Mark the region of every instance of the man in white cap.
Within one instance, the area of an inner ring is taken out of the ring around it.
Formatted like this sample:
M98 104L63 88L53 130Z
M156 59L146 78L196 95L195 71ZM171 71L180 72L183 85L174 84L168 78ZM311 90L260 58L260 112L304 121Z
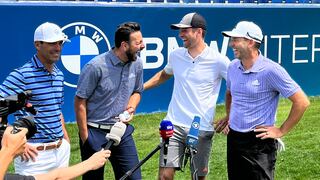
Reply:
M34 120L37 127L37 133L29 139L23 154L15 159L15 170L17 174L28 175L41 174L58 167L67 167L69 163L70 151L70 147L69 138L64 124L64 120L61 109L63 102L63 85L64 77L62 73L55 64L59 59L64 41L69 41L66 36L62 31L60 27L55 24L46 22L42 24L35 30L34 37L34 44L37 52L27 63L11 72L0 87L0 96L4 97L20 93L24 91L31 90L31 94L30 103L34 106L37 111ZM16 120L29 114L24 111L20 111L15 114Z
M179 30L179 36L183 41L184 47L175 49L170 55L168 62L164 69L159 72L144 84L145 90L161 84L173 76L174 76L174 87L171 101L170 102L167 115L164 119L172 121L174 128L174 135L169 139L169 143L167 157L167 163L164 163L164 153L162 149L160 158L159 179L173 179L176 170L182 169L183 158L186 147L186 138L195 115L199 115L200 119L200 125L198 151L193 160L195 164L196 173L198 177L192 178L205 179L209 169L208 164L210 156L212 144L212 139L214 132L213 122L215 113L215 109L222 79L226 79L226 75L228 64L230 63L229 59L213 49L207 46L204 40L207 29L206 21L202 16L197 13L189 13L183 17L180 23L171 25L172 29Z
M227 152L228 176L230 180L241 179L248 179L252 180L259 179L274 179L275 161L276 163L277 138L280 138L289 132L298 122L302 117L309 104L309 100L299 86L289 75L283 67L269 59L263 56L259 50L260 46L263 41L263 35L260 27L252 22L244 21L240 21L232 31L225 31L221 33L225 36L230 38L229 46L233 48L235 59L231 63L228 69L226 101L226 109L227 115L224 121L229 121L229 126L230 130L227 139ZM292 103L291 110L287 118L280 127L275 127L276 113L280 94L289 99ZM225 127L220 124L216 127L218 132Z

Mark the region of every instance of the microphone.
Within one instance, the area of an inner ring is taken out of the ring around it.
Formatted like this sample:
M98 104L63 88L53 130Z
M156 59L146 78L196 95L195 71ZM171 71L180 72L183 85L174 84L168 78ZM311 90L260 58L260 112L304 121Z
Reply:
M188 134L186 139L186 143L187 147L191 148L196 149L198 144L198 137L200 125L200 118L199 116L195 116L192 123Z
M172 122L168 120L162 120L160 124L159 131L159 132L161 136L164 141L164 149L163 153L164 157L164 164L166 165L167 160L168 148L169 142L169 138L173 136L174 129L173 126Z
M126 129L126 125L124 123L120 122L116 122L112 127L110 131L111 132L106 135L106 140L107 138L108 142L104 148L105 150L109 150L112 145L116 146L120 144L121 138L124 134Z

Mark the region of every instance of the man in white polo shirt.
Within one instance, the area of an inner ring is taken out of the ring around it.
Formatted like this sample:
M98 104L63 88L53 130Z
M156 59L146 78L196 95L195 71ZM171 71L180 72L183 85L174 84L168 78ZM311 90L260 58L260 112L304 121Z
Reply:
M174 133L169 142L167 163L164 165L163 155L163 151L161 152L159 174L159 179L174 179L175 170L181 169L186 145L185 142L192 122L195 115L199 115L201 119L200 124L199 142L198 147L198 152L195 156L195 168L199 179L205 179L209 169L208 167L214 131L213 123L217 98L218 98L222 78L226 79L227 69L230 62L228 58L208 46L204 41L207 28L205 19L200 15L196 13L189 13L183 17L180 23L171 25L171 29L179 30L179 36L183 41L184 47L175 49L169 56L168 63L165 68L156 74L143 85L145 90L161 84L173 76L174 76L174 87L171 101L169 105L168 112L165 119L171 121L174 125Z

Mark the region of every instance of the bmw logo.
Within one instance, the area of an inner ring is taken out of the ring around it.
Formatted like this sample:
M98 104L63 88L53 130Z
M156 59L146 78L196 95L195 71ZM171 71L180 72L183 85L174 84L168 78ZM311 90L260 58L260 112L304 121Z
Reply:
M110 50L110 44L108 39L102 30L101 30L96 26L86 22L75 22L66 25L62 28L63 32L67 35L70 42L65 43L61 55L61 60L58 64L59 68L63 71L65 78L64 85L71 87L76 88L78 77L81 71L82 67L94 57L106 51Z

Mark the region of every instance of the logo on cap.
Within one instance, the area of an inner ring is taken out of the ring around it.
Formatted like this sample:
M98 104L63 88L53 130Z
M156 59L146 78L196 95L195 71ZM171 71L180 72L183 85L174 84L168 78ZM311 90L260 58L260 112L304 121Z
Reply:
M80 74L81 70L85 64L89 62L91 59L100 54L111 49L109 41L103 31L96 26L86 22L76 22L65 25L62 29L65 34L67 34L71 42L64 44L61 55L61 59L58 63L59 68L64 72L65 78L64 84L70 87L76 88L77 84L78 77Z

